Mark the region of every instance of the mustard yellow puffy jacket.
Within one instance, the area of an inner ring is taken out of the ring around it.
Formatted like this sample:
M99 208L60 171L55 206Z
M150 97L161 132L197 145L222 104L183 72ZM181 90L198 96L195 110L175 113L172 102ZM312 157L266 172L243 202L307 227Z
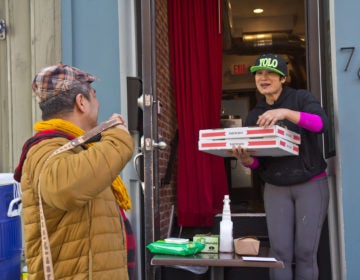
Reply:
M87 279L98 280L102 279L107 280L111 279L128 280L127 268L126 239L124 228L116 201L111 188L112 182L131 158L133 151L133 142L131 136L121 129L113 128L102 133L102 140L86 150L80 146L52 157L44 165L46 158L56 149L69 141L64 138L54 138L40 142L31 148L24 163L21 180L23 207L23 217L25 237L25 250L30 280L34 279L39 280L44 279L42 257L38 193L38 180L40 180L41 192L50 244L56 280L74 280ZM40 171L44 164L43 174L39 177Z

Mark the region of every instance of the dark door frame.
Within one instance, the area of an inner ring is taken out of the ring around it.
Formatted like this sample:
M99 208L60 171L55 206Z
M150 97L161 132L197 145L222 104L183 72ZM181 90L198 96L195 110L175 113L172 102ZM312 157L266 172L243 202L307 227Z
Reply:
M306 42L307 46L306 49L307 69L307 73L308 89L321 101L322 86L321 88L321 79L320 50L320 34L323 30L320 30L320 21L319 17L320 13L319 8L319 1L305 0L306 32Z
M157 114L156 71L156 43L155 4L155 0L138 0L140 6L140 12L138 9L138 14L140 14L140 25L139 25L141 36L139 63L141 63L141 73L143 89L142 95L143 97L143 144L142 150L144 158L144 230L143 230L145 246L159 238L159 233L160 223L158 203L158 189L159 185L158 170L158 152L153 144L158 141ZM150 265L151 255L149 251L145 249L144 253L145 269L145 280L150 280L155 279L155 269Z

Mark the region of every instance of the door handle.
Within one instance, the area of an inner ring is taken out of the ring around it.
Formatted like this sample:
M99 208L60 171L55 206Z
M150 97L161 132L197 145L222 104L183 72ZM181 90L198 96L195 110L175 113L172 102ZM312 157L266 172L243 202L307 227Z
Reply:
M148 150L153 150L153 148L157 148L161 150L163 150L167 148L167 146L166 142L162 141L156 142L152 139L150 138L146 138L144 142L145 146L145 150L150 151Z
M140 152L136 154L133 159L133 163L134 169L139 179L142 189L143 193L144 191L144 187L145 189L144 182L143 173L142 175L140 170L139 172L138 165L138 159L144 155L142 154L144 153Z
M157 144L153 139L152 146L161 150L165 150L167 147L167 146L166 142L162 141L159 141Z
M144 139L144 138L142 135L140 143L141 141L139 152L134 156L133 161L133 165L136 172L141 182L143 181L143 177L142 174L140 174L138 167L138 161L140 157L144 156L144 152L143 154L144 149L148 151L153 149L156 148L163 150L167 148L167 146L166 142L163 141L155 142L153 139L149 138Z

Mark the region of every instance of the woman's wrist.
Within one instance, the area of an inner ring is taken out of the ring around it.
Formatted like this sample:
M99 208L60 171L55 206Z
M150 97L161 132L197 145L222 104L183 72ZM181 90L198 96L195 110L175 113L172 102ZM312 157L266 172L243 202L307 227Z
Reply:
M252 156L251 159L252 163L251 161L251 164L249 160L249 164L245 164L243 163L244 166L251 169L255 169L258 168L260 164L258 158L255 156L256 157Z
M238 157L240 158L238 158L243 165L248 166L253 164L254 162L254 158L251 156L244 158Z

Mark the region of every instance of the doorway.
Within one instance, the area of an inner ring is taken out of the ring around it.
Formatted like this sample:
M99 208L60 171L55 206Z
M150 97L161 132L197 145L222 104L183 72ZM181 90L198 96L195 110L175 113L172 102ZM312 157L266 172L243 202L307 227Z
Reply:
M325 74L321 73L320 57L324 50L320 47L322 33L319 27L323 25L323 11L319 11L318 1L300 0L276 0L272 1L260 0L223 0L223 84L222 117L234 116L245 120L248 111L252 109L259 97L256 91L253 75L249 71L249 67L253 65L259 55L265 53L273 53L280 54L287 62L289 73L286 84L290 87L308 89L321 101L323 92L321 80L325 78ZM239 167L240 163L233 159L225 159L225 165L227 173L229 191L234 213L264 213L263 202L263 183L255 171L248 171L244 174L244 169ZM319 279L331 279L331 268L328 221L326 220L322 231L318 253ZM232 273L236 274L240 272L229 269L228 274L230 280ZM252 230L251 224L242 224L243 227ZM324 1L319 1L321 8Z
M289 73L286 84L295 88L308 88L307 73L307 62L306 58L307 50L305 21L306 17L304 0L276 0L272 1L260 0L256 1L250 0L223 0L223 92L221 121L225 123L227 118L241 119L240 123L244 122L247 114L255 105L259 97L256 91L253 75L248 71L258 55L265 53L274 53L282 55L287 62ZM225 158L225 165L227 175L229 192L234 212L264 212L262 195L263 191L263 184L256 172L243 167L233 158Z

